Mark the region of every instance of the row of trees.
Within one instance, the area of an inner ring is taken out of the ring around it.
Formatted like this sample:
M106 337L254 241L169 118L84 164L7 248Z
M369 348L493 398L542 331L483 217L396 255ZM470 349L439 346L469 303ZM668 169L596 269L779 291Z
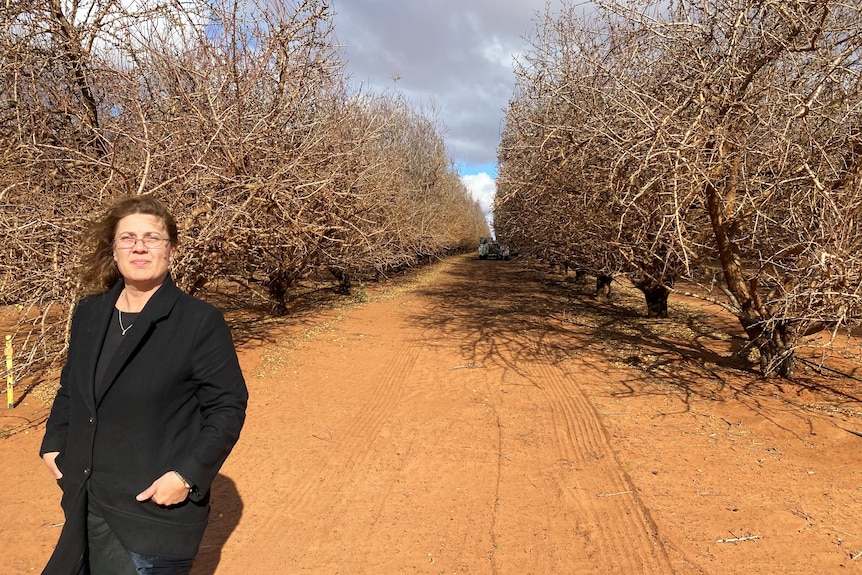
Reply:
M177 283L193 293L220 279L268 298L275 313L286 313L290 290L299 280L320 269L329 270L346 290L351 279L386 274L472 245L488 231L481 209L461 182L444 148L442 129L433 115L405 99L397 90L375 93L351 86L342 69L329 4L323 0L298 0L294 4L262 0L136 0L13 0L0 14L0 305L17 306L15 333L19 372L35 371L61 357L71 305L80 295L75 272L82 251L81 229L111 198L125 194L153 193L170 205L180 227L181 249L172 271Z
M685 0L632 2L597 0L589 12L568 2L558 14L545 14L517 71L517 85L506 114L506 128L498 151L500 170L493 222L498 235L550 262L568 263L601 278L625 276L644 292L651 315L667 315L667 295L680 277L721 288L721 303L736 316L759 354L763 374L793 375L794 350L808 334L856 326L862 318L862 227L862 7L848 0Z

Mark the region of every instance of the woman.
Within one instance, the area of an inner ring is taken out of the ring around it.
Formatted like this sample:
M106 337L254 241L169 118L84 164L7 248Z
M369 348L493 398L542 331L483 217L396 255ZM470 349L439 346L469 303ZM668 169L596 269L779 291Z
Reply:
M93 248L84 258L82 281L97 293L81 300L73 316L67 362L61 373L60 387L48 420L40 454L60 485L66 522L44 574L90 573L94 575L188 574L207 524L211 483L238 439L245 417L247 391L228 326L217 309L180 291L173 283L168 272L178 241L176 222L162 203L151 196L135 196L119 200L91 229L86 246Z

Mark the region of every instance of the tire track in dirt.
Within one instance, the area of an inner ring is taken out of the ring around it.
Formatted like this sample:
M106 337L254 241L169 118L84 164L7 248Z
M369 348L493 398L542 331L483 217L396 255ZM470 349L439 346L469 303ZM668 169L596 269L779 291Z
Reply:
M381 432L382 439L369 461L374 466L372 479L367 468L361 472L368 481L376 482L379 488L371 494L366 488L366 533L356 541L354 553L361 558L364 573L488 573L488 553L492 546L489 524L492 520L499 465L499 432L496 418L483 390L480 371L464 365L456 346L439 338L439 332L424 331L419 359L411 370L405 373L401 400L394 415ZM381 554L381 541L389 549Z
M298 472L285 474L278 478L278 492L287 494L281 498L273 494L264 498L265 503L256 505L259 510L264 509L255 522L254 531L246 536L242 546L231 559L231 565L242 565L244 556L253 561L260 573L327 572L316 567L323 560L315 556L322 543L332 539L338 531L338 524L348 512L357 485L364 477L356 472L370 452L385 421L390 418L403 393L403 383L419 357L421 336L418 331L407 328L399 335L407 335L393 346L387 337L387 352L376 356L380 363L379 376L374 378L372 385L363 385L362 404L351 408L350 416L337 421L338 430L333 430L333 436L324 441L319 437L315 441L324 443L321 457L311 458L295 467ZM286 544L274 546L273 542L282 541L288 532L290 539ZM334 355L334 351L323 350L323 357ZM236 569L225 564L225 573ZM368 378L363 378L363 384L368 384Z
M556 429L556 442L562 460L571 462L577 472L572 485L557 485L569 504L585 516L588 529L595 529L590 539L598 551L594 559L601 572L622 574L637 573L641 575L665 575L675 573L666 552L659 539L656 526L637 494L637 487L633 485L615 456L606 432L592 403L578 388L577 381L553 365L537 364L535 372L559 419Z
M494 572L575 573L606 573L618 575L667 575L675 573L655 524L624 469L616 457L608 435L593 405L578 385L580 378L589 377L585 366L570 361L570 350L583 345L567 333L561 333L549 325L546 309L558 309L560 303L532 276L512 265L497 266L471 266L471 289L483 292L485 314L499 318L491 321L465 310L465 326L480 326L472 339L477 354L504 371L499 377L491 377L487 384L501 391L499 407L507 434L502 449L512 461L504 460L499 499L502 519L494 522L492 565ZM505 470L517 465L537 468L526 480ZM550 461L537 454L544 442L558 454L557 461ZM533 533L523 528L532 524Z

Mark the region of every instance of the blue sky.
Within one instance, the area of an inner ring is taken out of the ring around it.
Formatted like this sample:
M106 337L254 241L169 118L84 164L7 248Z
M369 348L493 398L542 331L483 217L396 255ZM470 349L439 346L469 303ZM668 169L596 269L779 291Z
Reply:
M492 163L464 165L457 165L459 172L462 176L471 175L475 175L484 173L489 175L493 178L496 178L497 172L497 166L496 161Z
M332 0L336 35L343 49L347 72L353 82L381 92L395 86L416 105L435 110L444 127L448 152L473 195L487 210L493 199L496 174L496 153L505 108L514 88L513 60L527 48L524 39L535 29L537 16L545 12L546 0Z

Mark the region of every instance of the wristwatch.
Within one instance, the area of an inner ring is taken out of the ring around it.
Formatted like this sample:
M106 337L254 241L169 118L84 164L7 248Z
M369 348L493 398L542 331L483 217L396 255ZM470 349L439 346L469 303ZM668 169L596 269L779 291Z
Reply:
M186 489L191 490L193 489L193 487L185 477L177 471L173 471L180 480L181 480L183 484Z

